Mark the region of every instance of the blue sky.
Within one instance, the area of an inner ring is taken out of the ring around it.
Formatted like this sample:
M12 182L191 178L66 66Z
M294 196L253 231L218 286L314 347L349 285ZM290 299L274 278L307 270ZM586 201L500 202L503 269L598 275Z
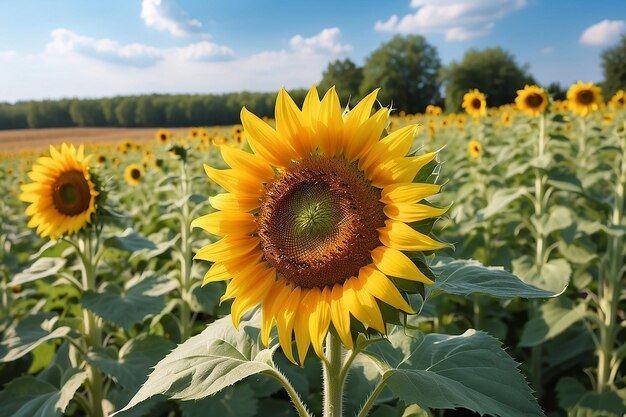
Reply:
M322 72L330 60L349 57L361 66L372 51L396 34L420 33L437 48L443 63L461 59L467 49L501 46L515 55L518 62L529 64L531 72L541 84L557 80L566 86L577 80L601 82L600 51L616 42L626 30L626 0L412 0L362 1L226 0L0 0L0 101L69 97L92 97L152 93L198 93L240 91L274 91L281 86L289 88L307 87L320 80Z

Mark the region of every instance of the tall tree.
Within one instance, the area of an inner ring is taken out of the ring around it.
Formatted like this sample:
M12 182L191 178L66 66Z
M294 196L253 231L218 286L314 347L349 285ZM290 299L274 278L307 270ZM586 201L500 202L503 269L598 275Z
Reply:
M604 78L603 87L603 91L606 98L610 98L617 90L622 89L626 90L626 35L623 35L620 42L614 46L606 49L602 52L601 57Z
M319 89L322 94L333 86L336 86L338 93L343 104L347 104L348 98L354 104L359 98L360 86L363 79L363 69L359 67L347 57L345 60L336 60L328 64L327 68L323 73L321 82L319 84Z
M438 75L441 64L436 48L427 43L424 37L417 35L402 36L398 35L388 42L382 45L367 58L363 71L363 80L360 91L362 96L368 93L377 87L381 87L379 98L383 104L393 103L393 107L411 113L423 111L428 104L438 102L440 98Z
M517 90L522 88L527 84L535 84L534 79L528 73L527 66L519 66L516 62L514 56L501 48L488 48L482 51L472 49L466 52L461 63L453 62L446 68L442 70L441 79L445 84L445 102L447 110L457 111L461 110L462 97L468 90L476 88L486 95L488 106L497 106L513 102L517 94Z

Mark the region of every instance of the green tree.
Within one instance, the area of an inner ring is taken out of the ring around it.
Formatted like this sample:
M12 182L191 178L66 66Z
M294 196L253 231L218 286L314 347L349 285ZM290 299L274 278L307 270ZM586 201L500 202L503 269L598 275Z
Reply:
M382 87L378 98L385 104L393 103L394 108L413 113L424 110L428 104L435 103L440 100L438 74L441 65L436 48L427 43L424 37L416 35L411 35L404 37L398 35L377 49L367 58L363 71L363 80L360 91L363 96L378 87Z
M319 89L322 94L326 92L331 86L336 86L338 93L343 104L346 104L349 98L354 105L359 98L360 88L363 78L363 69L359 67L347 57L345 60L336 60L328 64L327 68L323 73L322 79L319 85Z
M567 90L558 82L551 82L546 88L546 90L551 97L555 100L562 100L566 99Z
M106 126L107 123L100 100L73 100L69 108L69 113L74 124L81 127L88 126Z
M614 95L617 90L622 89L626 90L626 35L623 35L620 42L616 45L606 49L602 52L601 57L604 78L603 87L603 91L607 99Z
M116 106L114 112L116 117L117 125L123 127L131 127L135 126L137 102L135 98L131 97L123 97Z
M463 96L468 90L476 88L486 95L488 106L497 106L513 102L519 89L523 88L526 84L535 84L534 79L528 74L526 66L519 66L516 62L514 56L497 46L496 48L488 48L482 51L472 49L466 52L461 63L453 62L441 72L441 79L445 85L445 104L447 110L460 111Z

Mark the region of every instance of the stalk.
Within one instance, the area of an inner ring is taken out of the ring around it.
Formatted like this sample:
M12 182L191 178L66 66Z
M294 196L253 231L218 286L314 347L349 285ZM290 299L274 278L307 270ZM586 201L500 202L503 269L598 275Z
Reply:
M342 400L344 380L346 373L342 371L343 353L343 349L341 341L338 336L329 331L326 340L326 349L327 361L322 361L323 365L323 391L324 395L323 412L323 417L342 417Z
M191 280L192 251L190 237L190 213L188 199L182 204L181 219L181 227L180 231L181 235L180 284L181 290L180 323L181 343L191 337L192 323L190 317L191 313L189 304ZM186 198L189 188L189 184L186 169L186 163L182 160L181 167L181 198Z

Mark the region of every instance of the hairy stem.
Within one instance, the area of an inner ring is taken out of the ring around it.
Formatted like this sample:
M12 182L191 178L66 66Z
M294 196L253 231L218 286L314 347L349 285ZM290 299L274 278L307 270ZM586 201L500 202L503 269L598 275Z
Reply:
M338 336L329 331L326 340L326 351L327 361L323 363L323 392L324 396L323 413L323 417L342 417L343 386L343 382L341 378L343 361L343 348L340 340Z

